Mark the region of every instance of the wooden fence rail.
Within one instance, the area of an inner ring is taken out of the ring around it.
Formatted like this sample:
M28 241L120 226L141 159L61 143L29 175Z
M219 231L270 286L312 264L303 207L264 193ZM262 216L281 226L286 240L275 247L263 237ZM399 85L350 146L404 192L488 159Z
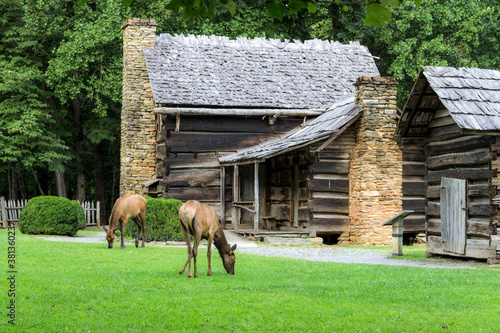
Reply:
M28 199L20 200L7 200L6 201L4 197L0 197L0 204L1 208L0 213L0 219L2 227L5 228L8 226L18 227L19 216L21 211L28 202ZM93 226L101 227L100 214L100 201L94 202L85 201L80 203L83 207L88 227Z

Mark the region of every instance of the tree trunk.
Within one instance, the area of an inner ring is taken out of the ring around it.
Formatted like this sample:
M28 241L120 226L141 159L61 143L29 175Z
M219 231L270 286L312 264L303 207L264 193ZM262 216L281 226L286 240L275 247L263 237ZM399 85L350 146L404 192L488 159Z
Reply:
M75 199L79 202L84 202L85 200L86 187L85 174L84 176L83 172L79 172L77 176L76 194L76 198Z
M56 195L60 197L65 197L67 196L65 180L64 173L63 171L54 171L55 181L56 191Z
M15 170L11 170L8 172L9 176L9 199L14 200L18 200L19 198L18 194L19 190L19 181L17 172Z
M101 144L93 144L94 159L95 163L94 168L94 182L95 200L101 202L100 219L102 224L105 220L106 212L105 206L106 208L105 183L104 166L102 153L101 150Z
M38 178L34 169L32 168L34 167L31 167L31 171L37 185L37 187L40 193L40 195L45 196L45 194L42 188Z

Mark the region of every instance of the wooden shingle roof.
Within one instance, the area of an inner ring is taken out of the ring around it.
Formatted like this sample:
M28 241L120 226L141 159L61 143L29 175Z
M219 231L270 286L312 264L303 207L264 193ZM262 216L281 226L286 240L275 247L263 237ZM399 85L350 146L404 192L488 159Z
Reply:
M277 138L269 140L257 145L243 149L234 154L229 155L219 158L220 164L243 163L248 163L254 161L260 161L313 143L319 141L327 139L340 132L352 123L361 113L362 109L355 107L354 96L343 101L336 103L320 116L313 120L288 132Z
M476 131L500 131L500 71L474 68L459 68L425 66L421 72L415 84L412 92L403 110L396 133L396 138L407 136L419 136L424 135L427 126L430 122L440 101L446 107L454 121L462 129Z
M357 42L346 45L336 42L313 40L302 43L258 38L254 39L239 38L231 41L227 37L209 36L174 36L163 34L157 37L155 47L144 49L144 53L155 102L163 105L184 107L188 106L228 108L232 107L249 108L316 109L325 110L333 103L354 95L354 83L359 76L380 76L369 50Z

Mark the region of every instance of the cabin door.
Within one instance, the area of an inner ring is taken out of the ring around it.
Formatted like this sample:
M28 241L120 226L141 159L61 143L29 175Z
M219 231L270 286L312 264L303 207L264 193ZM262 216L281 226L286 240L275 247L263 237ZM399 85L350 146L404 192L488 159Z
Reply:
M441 234L443 245L443 250L448 252L460 254L465 254L466 242L467 214L467 181L462 179L442 178L441 183L440 203L441 211Z

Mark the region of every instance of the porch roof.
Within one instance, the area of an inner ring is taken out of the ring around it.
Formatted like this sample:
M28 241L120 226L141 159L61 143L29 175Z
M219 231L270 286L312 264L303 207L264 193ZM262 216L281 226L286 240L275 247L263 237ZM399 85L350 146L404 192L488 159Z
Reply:
M362 109L356 107L354 97L352 97L336 103L332 106L320 116L286 133L279 137L264 142L257 145L242 149L233 154L219 158L220 164L242 164L251 162L257 160L263 160L283 153L287 151L293 150L318 141L326 139L339 132L352 121L361 113Z

